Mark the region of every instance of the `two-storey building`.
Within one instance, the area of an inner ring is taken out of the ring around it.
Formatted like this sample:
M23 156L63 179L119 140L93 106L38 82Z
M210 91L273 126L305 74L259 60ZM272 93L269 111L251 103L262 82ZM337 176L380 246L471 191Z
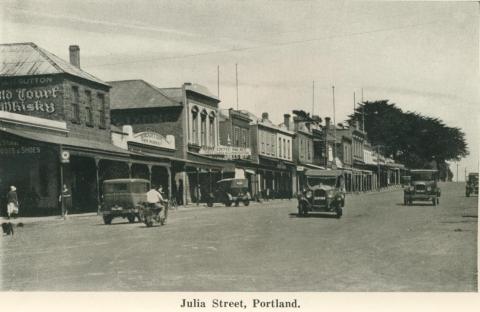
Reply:
M62 185L66 185L72 190L73 204L73 212L96 211L99 205L101 180L112 176L111 161L129 162L130 153L111 144L109 84L80 69L80 51L78 46L70 46L70 63L43 49L32 43L19 43L17 44L0 44L0 193L5 194L11 184L16 186L20 202L20 215L33 215L59 214L61 210L58 199Z
M293 144L294 132L290 130L283 124L279 126L272 123L269 119L268 113L263 113L261 119L254 120L251 125L252 145L252 156L257 165L258 190L263 198L290 198L293 194L293 190L296 184L296 177L295 166L293 162L293 153L292 148Z

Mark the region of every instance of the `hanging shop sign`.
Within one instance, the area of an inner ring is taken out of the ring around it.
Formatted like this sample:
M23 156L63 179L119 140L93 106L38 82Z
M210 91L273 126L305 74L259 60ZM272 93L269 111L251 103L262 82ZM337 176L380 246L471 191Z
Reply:
M147 145L174 150L175 148L175 136L171 135L164 136L158 133L151 131L146 131L144 132L136 133L131 136L128 140L130 142L135 142Z
M218 145L220 146L208 147L203 147L199 150L199 154L204 155L225 159L246 159L250 158L251 154L251 149L242 147L226 146Z
M69 163L70 157L70 153L67 151L61 151L60 157L61 163Z

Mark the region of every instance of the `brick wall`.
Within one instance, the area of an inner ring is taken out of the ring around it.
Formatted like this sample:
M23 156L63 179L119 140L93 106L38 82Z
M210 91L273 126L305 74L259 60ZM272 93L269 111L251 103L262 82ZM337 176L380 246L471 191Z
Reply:
M85 139L111 143L110 130L110 111L109 88L95 83L72 77L66 77L63 82L64 106L65 121L67 122L67 127L70 131L70 136ZM79 93L80 119L78 123L73 122L73 109L72 105L73 99L73 91L72 87L78 87ZM93 126L87 126L87 117L86 104L87 100L86 91L90 91L92 96ZM105 107L105 114L106 118L104 129L100 125L100 113L99 109L100 105L99 94L104 95Z

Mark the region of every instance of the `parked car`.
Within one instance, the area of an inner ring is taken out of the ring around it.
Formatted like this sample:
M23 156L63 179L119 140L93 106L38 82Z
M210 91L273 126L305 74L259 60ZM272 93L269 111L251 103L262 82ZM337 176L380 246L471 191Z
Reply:
M304 189L298 196L298 214L305 217L310 212L334 212L337 218L339 218L343 215L343 208L345 205L345 191L342 171L338 170L309 169L305 171L306 185Z
M410 184L404 188L404 205L412 205L414 201L431 201L434 206L440 203L440 199L441 191L437 184L438 180L438 171L430 169L419 169L415 170L410 170L410 174L411 178Z
M406 187L410 186L411 181L411 177L409 176L401 176L401 183L402 187Z
M229 208L234 202L237 207L241 201L245 206L249 205L251 198L250 194L248 190L248 179L243 179L230 178L228 179L223 179L217 182L214 192L209 196L207 203L207 207L212 207L215 202L223 203Z
M105 224L111 224L112 220L117 217L127 218L130 223L133 223L136 217L140 222L139 210L140 206L148 200L146 194L150 188L150 183L148 180L140 179L113 179L103 181L103 191L101 211L103 218Z
M478 196L479 184L478 186L479 177L479 173L469 173L466 185L466 196L468 197L472 194L477 194Z

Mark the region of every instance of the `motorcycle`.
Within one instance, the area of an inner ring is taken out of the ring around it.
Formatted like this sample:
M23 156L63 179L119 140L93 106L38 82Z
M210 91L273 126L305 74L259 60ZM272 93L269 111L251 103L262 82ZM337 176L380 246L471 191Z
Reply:
M166 224L168 213L168 202L163 203L161 205L154 203L149 203L143 202L139 207L139 212L140 220L148 227L152 227L154 223L160 223L162 226ZM161 215L162 209L164 212L162 217Z

